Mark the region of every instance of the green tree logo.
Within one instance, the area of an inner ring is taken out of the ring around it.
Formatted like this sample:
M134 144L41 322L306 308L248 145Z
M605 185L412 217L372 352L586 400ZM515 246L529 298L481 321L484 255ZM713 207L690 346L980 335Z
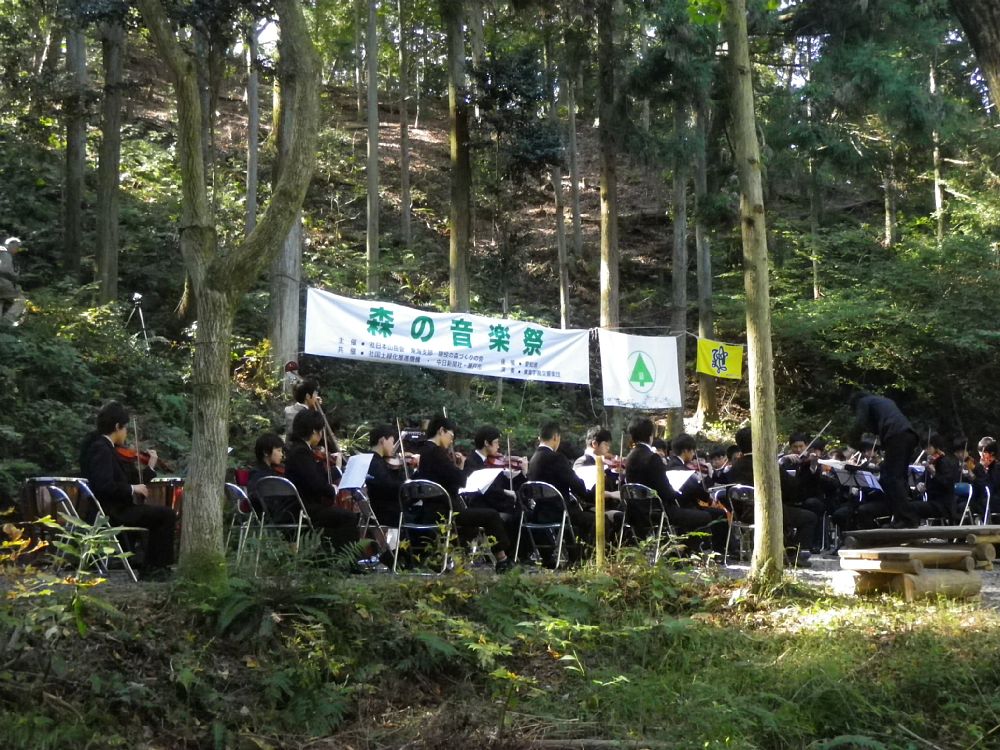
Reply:
M631 388L640 393L647 393L651 391L656 379L653 359L645 352L637 351L630 354L627 361L630 374L628 380Z

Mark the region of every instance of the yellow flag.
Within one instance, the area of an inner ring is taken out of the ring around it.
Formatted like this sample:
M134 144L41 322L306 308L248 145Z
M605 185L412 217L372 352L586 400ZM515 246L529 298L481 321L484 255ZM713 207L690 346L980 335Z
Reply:
M696 370L701 373L721 378L742 379L743 346L726 344L716 341L699 338L697 346L697 363Z

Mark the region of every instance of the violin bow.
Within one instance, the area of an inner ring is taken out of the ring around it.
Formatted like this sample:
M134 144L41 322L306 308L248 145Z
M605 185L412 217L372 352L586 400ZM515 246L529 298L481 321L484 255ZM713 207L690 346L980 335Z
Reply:
M509 431L506 436L507 446L507 459L508 465L507 469L509 481L510 491L514 492L513 481L513 475L512 460L510 436Z
M405 456L405 452L402 441L402 432L399 417L396 418L397 433L398 449L402 464L406 481L410 480L409 472Z
M137 482L140 484L144 484L143 479L139 448L140 444L139 439L139 435L136 416L132 416L132 424L135 446L136 456Z
M801 458L807 454L810 449L830 425L834 419L831 418L823 427L819 432L817 432L813 438L803 451L799 454L799 458Z

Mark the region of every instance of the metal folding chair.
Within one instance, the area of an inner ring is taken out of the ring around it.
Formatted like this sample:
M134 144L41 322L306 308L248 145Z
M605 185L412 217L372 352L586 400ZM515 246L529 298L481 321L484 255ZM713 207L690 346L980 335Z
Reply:
M655 535L651 533L647 536L657 539L653 562L658 562L662 551L662 543L665 529L669 537L675 535L667 517L663 500L656 491L646 485L638 483L626 483L619 486L620 497L625 506L625 517L619 532L618 549L621 549L624 539L625 526L628 526L634 534L635 524L638 514L646 514L645 523L652 533L655 528Z
M261 478L256 484L255 493L262 506L260 529L261 538L265 531L278 531L284 534L294 530L294 548L297 553L300 546L303 527L313 530L312 522L301 498L294 484L284 477L269 476ZM258 547L258 562L260 552Z
M724 490L716 497L729 509L731 521L727 535L726 548L723 558L723 565L728 564L728 557L732 535L736 535L739 548L739 558L741 562L748 560L753 550L754 514L754 487L749 485L733 484L725 486Z
M532 548L532 556L544 560L542 549L555 549L554 569L560 569L563 559L563 553L566 543L575 543L576 539L568 511L567 501L559 490L549 483L537 481L527 481L517 491L517 498L521 508L521 519L515 551L515 560L520 559L519 552L522 538L526 533ZM559 521L536 521L541 510L555 511ZM540 545L537 538L540 533L546 542Z
M957 501L963 504L963 509L959 520L958 525L965 525L967 517L970 524L974 522L972 504L974 489L972 483L962 482L954 484L954 489Z
M224 487L225 497L231 502L233 509L233 514L226 540L226 548L228 550L234 529L238 529L236 563L239 567L246 543L254 524L259 524L261 520L243 488L236 484L226 483Z
M414 538L441 537L441 526L437 521L429 522L425 517L422 521L420 516L426 516L427 507L438 506L447 507L447 514L444 520L444 547L441 574L447 571L450 559L450 545L455 513L464 507L464 502L457 508L446 489L437 483L428 480L414 479L404 482L401 486L399 492L400 513L398 526L399 530L399 542L395 548L393 560L393 572L397 572L399 555L404 540L409 542L412 550Z

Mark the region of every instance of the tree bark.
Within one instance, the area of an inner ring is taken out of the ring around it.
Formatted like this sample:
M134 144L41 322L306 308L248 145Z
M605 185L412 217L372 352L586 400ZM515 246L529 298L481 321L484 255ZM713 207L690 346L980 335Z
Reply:
M67 138L65 172L63 266L64 272L74 280L79 279L82 250L82 210L86 156L86 138L87 124L85 99L87 82L85 34L82 29L71 28L67 32L67 49L66 68L69 79L69 90L65 101Z
M379 288L379 167L378 154L379 132L378 93L378 75L377 0L368 0L368 21L366 47L367 69L368 76L367 101L368 140L367 147L367 229L366 233L367 267L366 288L369 294L377 295Z
M986 79L994 106L1000 108L1000 5L994 0L951 0L951 5L962 26L973 49L980 67Z
M468 311L470 302L469 282L467 272L467 258L469 250L471 199L471 166L469 150L468 110L465 73L465 43L463 27L462 6L460 0L442 0L442 11L446 28L448 45L450 145L451 177L449 228L450 232L449 253L449 306L452 311Z
M353 4L354 16L354 36L355 64L354 71L356 98L356 111L358 120L362 119L363 109L363 74L362 30L363 16L362 11L364 0L354 0Z
M783 561L782 511L777 461L772 459L777 453L774 380L769 301L769 277L760 154L757 136L747 32L745 0L727 0L725 26L732 79L733 146L740 187L740 214L744 260L744 280L747 303L747 330L752 440L754 454L755 514L754 549L750 577L754 586L767 586L780 580Z
M898 241L896 181L894 157L890 149L889 162L885 168L883 178L884 200L884 229L883 246L891 249Z
M567 136L567 145L570 179L570 195L572 222L573 254L575 258L582 259L583 253L582 224L580 202L580 180L577 143L576 108L576 100L575 95L576 83L571 74L566 81L567 109L568 113Z
M714 339L714 321L711 247L704 216L708 192L707 187L707 149L709 106L708 90L701 89L696 96L695 112L696 141L694 183L694 208L698 310L698 335L702 338ZM718 420L718 403L715 379L709 375L698 373L699 396L696 420L701 425Z
M560 324L563 329L569 328L570 305L569 290L569 279L562 185L562 171L559 163L552 166L552 179L555 214L555 222L560 298ZM553 60L553 32L551 28L546 30L545 39L546 70L548 81L549 107L549 118L558 132L557 82Z
M122 112L123 98L123 60L126 36L124 25L119 22L110 21L102 24L100 29L104 75L104 92L102 122L102 138L99 153L96 217L96 259L100 289L99 298L102 304L115 300L118 294L119 220L119 190Z
M940 142L939 119L940 107L938 101L935 63L931 63L929 74L929 91L934 109L934 120L935 124L932 133L932 139L933 147L932 152L933 184L936 230L936 241L939 248L943 243L945 231L945 218L944 195L942 176L942 163Z
M687 280L689 264L688 253L687 191L688 185L688 170L686 148L680 146L688 140L687 107L679 101L674 104L674 133L678 144L673 161L673 207L672 288L672 306L671 327L673 335L677 336L677 374L681 397L681 407L668 411L669 434L673 436L683 433L684 395L686 388L686 341L688 297L687 290Z
M411 244L411 198L409 164L409 134L408 111L409 85L409 28L405 20L406 6L404 0L398 0L399 30L399 54L400 76L399 82L400 112L400 199L401 209L400 234L404 247L409 248Z
M178 156L182 180L180 235L181 253L190 278L198 319L193 362L193 421L192 458L187 479L181 539L181 574L208 581L225 579L221 492L225 476L229 413L231 333L236 306L277 253L302 204L314 168L318 122L318 62L298 0L275 0L282 40L283 112L293 113L294 130L289 134L286 161L265 211L250 236L227 252L220 251L214 216L208 194L202 150L201 108L195 60L187 53L172 28L161 0L136 0L160 56L170 70L177 99Z
M615 95L614 0L598 0L595 6L598 30L599 122L600 174L600 243L601 253L600 276L600 326L607 328L617 328L619 324L619 262L617 216L617 174L616 170L617 146L614 129L615 109Z
M256 226L259 170L258 165L259 153L260 107L258 62L258 45L259 31L255 18L247 31L247 84L246 91L248 116L247 164L245 234L249 235Z

